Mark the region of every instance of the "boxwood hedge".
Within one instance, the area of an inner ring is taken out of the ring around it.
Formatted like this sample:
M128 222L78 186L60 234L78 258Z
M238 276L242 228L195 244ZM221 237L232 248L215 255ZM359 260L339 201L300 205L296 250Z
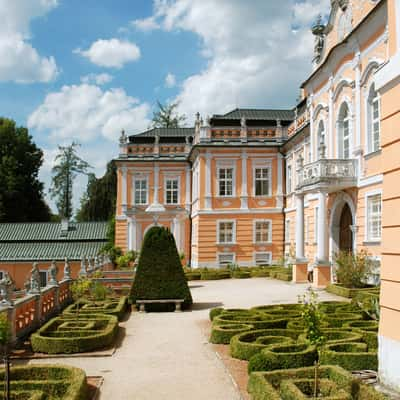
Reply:
M64 316L57 317L52 319L31 335L31 344L33 351L50 354L64 353L68 354L73 353L78 353L91 351L111 345L115 339L118 331L118 320L116 316L100 314L98 315L88 315L76 317Z
M248 386L248 390L252 397L252 400L279 400L283 399L282 392L282 386L285 391L285 385L282 385L285 381L295 381L306 379L310 380L314 379L314 375L315 371L314 367L305 367L307 368L279 370L268 372L252 372L249 379ZM348 371L336 366L321 366L319 369L319 377L325 381L330 381L350 395L349 399L354 400L385 400L385 396L377 392L371 387L365 385L360 381L352 376ZM301 397L291 397L290 400L303 400L305 396ZM340 395L339 391L334 395ZM333 399L338 400L334 396Z
M254 326L250 324L222 324L220 325L214 325L211 331L210 342L216 344L229 344L231 339L234 335L254 329Z
M336 295L348 298L352 298L356 297L359 293L366 293L370 292L372 293L376 292L377 288L376 286L370 286L363 288L348 288L340 284L336 283L337 284L331 284L327 286L326 291Z
M314 364L318 357L317 348L306 343L298 343L300 344L280 345L272 345L262 350L250 358L248 368L249 373L256 371L268 371L278 369L286 369L292 367L296 368L310 366Z
M281 395L283 400L309 399L314 397L314 392L315 386L314 379L295 379L291 380L286 380L281 383ZM344 390L338 387L336 383L329 379L324 378L319 380L317 397L322 399L339 400L351 400L351 395Z
M22 399L37 400L86 400L87 396L87 389L86 376L84 371L80 369L68 366L60 365L43 365L38 364L26 366L17 366L11 368L11 399L24 400ZM3 399L4 379L4 370L0 370L0 399Z

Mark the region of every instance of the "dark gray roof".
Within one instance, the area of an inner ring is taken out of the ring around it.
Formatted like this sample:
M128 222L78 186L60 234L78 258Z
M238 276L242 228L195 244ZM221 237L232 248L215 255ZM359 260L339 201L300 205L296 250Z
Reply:
M0 242L7 241L15 242L40 241L76 241L99 240L106 240L108 222L85 222L73 224L70 223L70 228L66 233L62 235L61 227L61 223L54 222L47 222L43 223L0 223Z
M186 128L154 128L143 132L136 135L132 135L128 138L143 137L154 137L157 135L161 137L182 137L194 135L195 131L193 127L192 128L188 127L184 127Z
M66 257L71 260L77 260L84 256L94 257L107 242L107 234L108 222L84 222L82 223L70 224L68 231L63 232L61 229L61 223L6 223L0 224L0 261L6 261L57 260L61 260Z
M294 119L294 110L284 110L262 109L240 109L238 108L223 115L214 115L211 119L228 120L239 120L243 117L249 120L275 120L290 121Z

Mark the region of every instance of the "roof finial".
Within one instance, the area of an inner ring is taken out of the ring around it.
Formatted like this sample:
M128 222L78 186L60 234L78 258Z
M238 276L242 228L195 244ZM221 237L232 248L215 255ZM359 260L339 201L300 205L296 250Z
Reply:
M125 134L125 130L123 129L121 130L121 134L119 140L119 141L121 145L124 144L126 144L127 140L127 136Z

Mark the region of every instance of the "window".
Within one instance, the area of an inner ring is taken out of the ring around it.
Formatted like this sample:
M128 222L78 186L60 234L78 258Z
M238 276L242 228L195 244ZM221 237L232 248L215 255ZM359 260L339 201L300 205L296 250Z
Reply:
M319 159L321 154L320 150L320 146L325 145L325 129L324 122L321 120L319 123L318 127L317 142L317 151L318 157Z
M254 242L257 243L267 243L272 241L271 238L271 221L269 220L258 220L260 221L255 221L254 226Z
M315 207L314 212L314 243L317 243L318 233L318 214L319 210L318 207Z
M346 103L343 103L340 110L339 115L338 125L339 133L338 137L339 139L339 147L338 145L339 153L339 158L346 159L350 158L350 115L348 107Z
M147 178L135 178L134 183L134 203L138 205L143 205L148 203L147 195L148 191L147 184Z
M44 287L47 286L48 280L48 271L39 271L40 281L40 287Z
M233 196L233 168L219 168L218 173L219 195L220 196Z
M254 261L256 266L264 266L271 265L271 259L272 257L271 252L255 252L254 255Z
M172 178L174 179L167 178L165 182L165 203L168 204L178 204L179 194L179 179L177 178Z
M221 268L227 268L229 264L234 264L235 260L235 253L219 253L218 256L218 266Z
M373 84L370 90L367 105L368 103L367 117L368 115L368 133L367 148L368 154L379 150L380 146L380 103L378 95Z
M222 221L218 222L218 243L221 244L231 244L235 242L235 222L233 221Z
M381 194L375 194L367 196L367 241L381 241Z
M288 218L285 222L285 242L288 243L290 242L290 221Z
M255 196L266 196L270 195L270 172L269 168L255 168L254 172L255 188Z
M292 191L292 170L291 165L288 165L287 168L287 175L286 184L287 194L290 194Z

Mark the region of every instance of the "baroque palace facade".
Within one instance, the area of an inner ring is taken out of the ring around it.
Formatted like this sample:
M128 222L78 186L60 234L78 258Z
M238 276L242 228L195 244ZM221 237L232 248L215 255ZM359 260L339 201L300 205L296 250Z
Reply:
M400 216L400 112L400 0L332 0L330 17L326 24L318 22L311 28L315 38L313 71L301 86L301 99L294 109L280 110L237 109L223 115L215 115L203 122L198 114L194 128L154 129L128 137L123 133L120 140L116 229L116 244L124 249L138 250L149 227L159 224L169 227L174 234L178 247L192 267L220 267L232 263L245 266L270 264L289 257L294 264L294 282L305 281L308 266L314 267L314 286L325 287L332 279L331 268L334 255L340 250L367 250L380 265L381 292L380 373L385 382L397 387L400 380L398 364L400 357L400 302L397 293L400 288L399 250Z

